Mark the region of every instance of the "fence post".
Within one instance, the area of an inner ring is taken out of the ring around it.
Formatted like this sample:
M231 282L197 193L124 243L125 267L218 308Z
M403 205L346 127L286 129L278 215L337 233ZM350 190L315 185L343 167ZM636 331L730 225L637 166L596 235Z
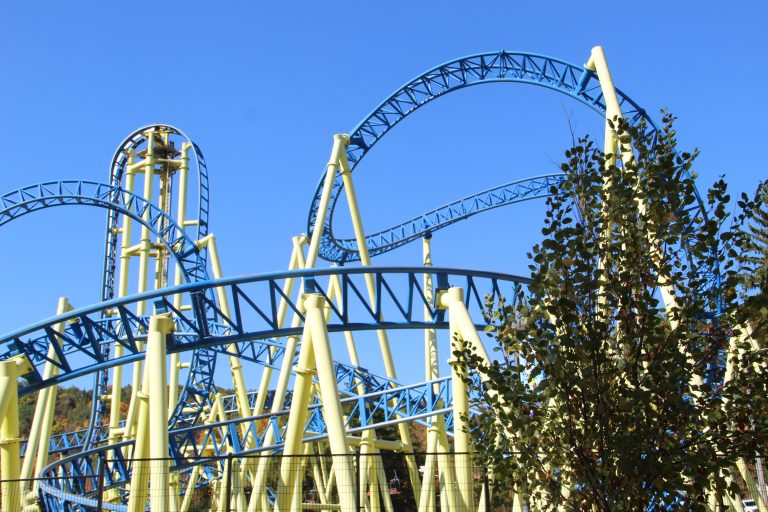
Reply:
M361 464L361 453L359 448L356 453L356 464L357 468L356 475L356 482L355 486L356 500L357 512L361 512L362 508L362 498L361 479L361 473L362 469Z
M104 483L106 466L107 460L105 455L103 452L99 454L99 458L97 488L97 510L103 510L103 503Z
M758 480L759 492L761 496L764 501L768 502L768 490L766 487L763 465L763 459L759 453L756 453L756 468L757 476Z
M225 496L225 505L224 509L226 512L230 512L231 497L232 489L232 481L233 477L232 472L232 460L233 456L232 453L227 454L226 462L225 479L226 483Z

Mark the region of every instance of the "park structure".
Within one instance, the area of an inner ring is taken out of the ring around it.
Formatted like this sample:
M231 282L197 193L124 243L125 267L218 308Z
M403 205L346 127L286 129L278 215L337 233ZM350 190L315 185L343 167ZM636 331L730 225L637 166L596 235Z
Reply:
M78 308L61 298L55 316L7 334L0 339L0 468L3 511L42 510L187 511L194 507L195 489L209 489L212 510L341 510L392 511L404 506L395 499L401 485L411 488L414 510L487 511L490 489L472 465L470 423L477 411L467 378L481 384L483 377L453 364L449 375L440 375L440 362L450 357L457 338L467 341L483 358L491 358L478 332L485 328L484 302L487 295L512 297L529 279L504 273L432 266L430 239L438 230L488 210L551 195L564 176L551 174L515 181L463 198L371 235L365 233L353 181L354 172L373 146L408 115L441 96L474 85L509 82L539 86L567 95L610 120L621 115L632 126L644 126L651 138L657 126L634 101L614 87L602 49L596 46L584 66L535 54L505 51L479 54L447 62L416 77L389 96L350 133L334 135L330 157L309 207L306 233L294 237L287 271L225 277L209 217L209 176L202 150L182 130L161 123L137 129L118 147L111 164L109 182L51 181L13 191L0 198L0 226L42 209L64 206L100 207L107 213L101 303ZM87 374L94 377L90 426L82 430L51 435L57 386ZM399 328L416 332L424 354L424 378L416 383L400 381L387 332ZM423 244L423 260L409 266L374 266L371 258L413 242ZM384 374L374 374L360 357L355 337L365 332L376 338ZM29 393L38 393L32 426L26 439L19 439L18 398ZM332 226L338 201L346 200L355 238L336 238ZM414 422L426 429L427 455L417 460L409 427ZM393 479L380 460L391 451L402 454L406 471ZM619 153L612 125L606 124L605 153ZM216 382L216 362L228 364L232 381ZM330 337L343 337L346 354L332 353ZM258 376L243 374L243 361L261 368ZM397 439L381 438L382 429L396 429ZM130 396L122 396L130 373ZM670 308L675 297L661 292ZM235 390L231 396L218 392L221 387ZM110 404L129 403L126 411Z

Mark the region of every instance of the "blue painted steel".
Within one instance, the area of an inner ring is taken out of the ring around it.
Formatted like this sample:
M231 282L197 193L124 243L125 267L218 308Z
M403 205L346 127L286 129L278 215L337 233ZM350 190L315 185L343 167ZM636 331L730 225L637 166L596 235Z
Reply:
M148 130L154 128L166 130L178 135L191 144L193 148L192 161L195 165L190 170L197 171L199 187L199 195L198 222L194 239L197 240L207 235L209 226L209 184L207 166L202 151L186 134L177 128L170 125L156 124L139 128L126 138L117 149L111 163L110 170L110 185L121 188L129 150L135 150L147 141L144 133ZM117 230L119 226L117 213L110 212L107 221L104 272L101 300L111 300L115 295L114 287L117 252ZM206 268L206 254L204 250L200 254L202 266Z
M117 215L126 215L147 228L168 249L169 253L180 266L187 282L205 281L209 279L203 254L188 236L183 228L179 226L161 210L141 197L115 186L96 182L71 180L50 182L33 185L0 196L0 226L33 212L52 207L79 205L102 207ZM184 419L194 421L209 397L211 391L215 391L213 380L216 357L214 352L205 349L193 354L187 381L179 400L178 410L187 409ZM93 402L95 408L92 412L91 425L100 425L98 408L102 401L96 398ZM106 386L101 384L104 379L101 375L96 377L95 395L99 397L105 393ZM102 358L107 359L109 354L102 354ZM173 424L179 419L174 415Z
M199 240L208 234L209 224L209 182L206 161L200 148L191 138L178 128L165 124L155 124L139 128L127 137L118 147L113 157L110 169L110 184L121 187L129 152L136 150L146 143L145 133L149 130L154 129L166 131L181 138L181 143L188 142L193 148L190 171L196 172L198 180L198 213L195 240ZM216 360L215 354L208 350L193 354L186 382L180 394L176 410L171 419L171 423L194 421L209 402L210 392L215 391L214 376ZM118 213L110 210L107 219L101 301L113 299L117 254L117 229L119 225ZM107 372L100 372L95 376L90 426L101 424L105 410L101 397L107 395L108 376ZM207 268L207 251L203 250L198 255L203 268ZM180 416L181 410L192 411L185 414Z
M398 225L367 236L366 241L371 256L390 251L440 229L444 228L481 212L504 206L526 201L550 196L553 189L557 189L565 178L564 174L549 174L510 182L452 202L413 218ZM356 239L335 239L336 247L341 248L334 261L347 261L360 258Z
M0 361L23 353L33 365L32 372L24 376L28 383L19 388L22 394L118 365L143 359L144 353L137 348L136 341L145 339L149 321L130 311L137 302L146 301L162 305L174 314L177 332L169 338L168 352L173 353L208 347L222 352L228 344L301 334L302 327L278 327L277 311L280 301L286 299L289 310L295 311L303 319L297 297L285 297L281 290L283 280L290 277L314 284L314 291L328 297L326 279L333 274L339 276L342 307L331 304L328 332L387 329L448 328L448 323L425 296L421 284L424 274L433 275L436 281L445 281L465 289L465 302L478 327L484 327L484 298L487 294L513 296L514 287L529 284L528 279L508 274L436 267L369 267L314 269L229 278L162 289L104 302L51 318L0 337ZM219 287L230 297L231 317L224 316L205 292ZM249 343L238 345L237 355L246 359L265 357L266 350L255 351ZM365 274L372 275L377 291L373 304L367 297ZM44 380L40 369L48 362L56 365L61 373ZM118 343L124 347L125 355L118 359L108 357L113 350L99 350ZM183 303L193 306L190 311L177 310L172 303L175 294L181 294ZM207 305L220 314L220 322L214 322L204 313ZM52 326L64 322L67 326L62 334L57 333ZM58 360L47 356L48 346L54 347ZM430 308L430 320L423 319L423 306Z
M0 339L0 360L22 353L35 365L20 392L26 393L83 375L144 358L135 343L146 335L148 318L130 313L137 301L148 300L175 314L176 332L169 339L167 352L193 351L194 355L224 352L227 345L239 342L239 357L276 368L284 355L283 343L270 338L300 334L301 328L277 328L277 306L283 298L301 316L297 297L284 297L280 290L284 278L301 278L307 291L328 295L323 280L333 274L340 276L342 306L331 305L330 332L383 329L448 328L443 313L425 298L421 283L424 273L432 274L439 287L459 286L465 289L465 302L478 328L485 325L483 296L490 293L511 297L514 287L527 285L529 280L504 274L424 267L317 269L201 282L114 300L116 242L115 229L120 212L112 205L109 211L102 302L16 331ZM407 83L375 109L351 134L346 156L353 170L376 142L405 117L427 103L454 90L484 83L513 82L537 85L564 93L604 115L606 106L595 74L563 61L533 54L504 51L471 56L445 63ZM198 416L184 418L183 407L204 402L212 390L212 364L205 363L190 370L190 381L177 407L170 436L170 449L175 468L188 477L190 464L205 465L198 486L221 474L221 468L209 462L195 448L201 438L210 440L216 455L234 448L236 453L245 453L245 436L253 434L258 440L253 452L278 450L282 447L284 421L278 421L288 410L243 420L236 418L211 425L179 426L193 423ZM336 379L350 411L347 429L350 433L400 422L426 419L444 413L450 426L450 387L445 379L402 387L397 382L336 362ZM458 200L366 238L370 255L383 253L485 210L547 195L562 182L562 175L548 175L514 182ZM89 498L95 478L108 453L107 487L129 482L131 467L119 448L131 450L129 442L87 450L52 464L44 472L47 481L40 487L49 510L71 510L95 507L96 501ZM355 240L334 238L333 214L343 186L340 176L335 177L320 253L324 259L341 263L360 259ZM198 239L208 232L208 176L200 148L193 144L200 185ZM135 131L119 148L113 160L110 183L119 190L128 149L140 147L148 127ZM617 91L622 111L632 126L646 121L646 138L655 138L657 128L644 111L621 91ZM91 436L80 432L55 437L50 448L62 454L85 445ZM306 429L315 440L325 437L325 424L319 404L312 405ZM231 318L223 315L213 296L216 287L223 288L233 305ZM62 370L57 378L42 380L40 369L48 360ZM321 180L310 209L307 229L311 234L318 211ZM372 303L367 298L364 274L374 275L376 296ZM111 347L118 343L127 348L125 357L110 360ZM191 311L173 309L172 296L179 293ZM93 439L103 443L107 431L102 427L94 428ZM264 434L272 429L276 443L263 447ZM68 320L66 332L57 335L52 326ZM57 349L58 363L46 357L49 345ZM10 202L7 207L17 217L25 212ZM225 410L234 410L234 397L225 399ZM167 129L191 142L180 130L163 125ZM105 510L125 510L124 505L108 505ZM422 308L429 307L429 319L423 320ZM106 376L99 381L99 389L106 389ZM205 270L205 252L197 256ZM71 478L59 479L58 468ZM39 208L52 206L40 198ZM259 432L259 419L267 426ZM355 394L361 386L366 395Z
M349 134L350 140L346 153L351 169L355 169L361 160L384 135L406 117L429 102L448 93L471 86L499 82L521 83L544 87L565 94L605 116L605 105L600 86L596 75L582 67L554 58L529 53L501 51L474 55L447 62L418 76L401 87L375 109ZM319 255L326 260L341 263L360 260L354 240L336 238L333 231L333 214L343 186L342 178L338 174L334 182ZM372 256L398 247L444 225L438 222L425 227L423 223L409 221L390 229L366 237L366 243ZM653 140L658 129L645 111L621 91L617 90L621 111L631 125L636 126L643 120L646 124L646 138ZM308 233L313 231L318 212L324 174L316 190L309 212L307 225ZM699 198L699 208L703 205Z
M269 413L242 419L236 418L210 424L178 429L170 433L169 446L173 469L179 471L182 476L188 478L192 465L205 466L197 485L206 485L211 475L221 473L223 461L219 459L234 450L235 455L253 455L264 452L273 453L282 450L287 426L284 419L289 413L288 409L275 413ZM76 505L95 506L94 494L101 464L107 463L105 487L128 484L131 474L133 442L129 441L82 452L64 458L47 466L42 473L41 495L49 510L64 510ZM342 399L342 404L350 411L346 426L349 433L358 433L406 421L426 419L439 414L445 416L449 430L452 426L450 377L427 382L385 389L359 396L352 396ZM317 441L327 438L321 403L315 403L309 407L309 417L306 424L307 441ZM248 438L256 438L256 447L246 450ZM270 431L275 441L265 446L264 441ZM116 504L108 510L126 510L125 506ZM77 475L79 478L60 478L60 472L66 475ZM200 445L209 449L204 453L199 450Z
M71 180L49 182L28 186L0 196L0 226L32 212L52 207L78 205L94 206L108 209L130 217L137 222L147 227L164 245L175 260L182 267L186 282L206 281L208 277L204 262L200 258L200 252L184 230L162 211L149 202L118 187L96 182ZM147 220L143 218L146 214Z

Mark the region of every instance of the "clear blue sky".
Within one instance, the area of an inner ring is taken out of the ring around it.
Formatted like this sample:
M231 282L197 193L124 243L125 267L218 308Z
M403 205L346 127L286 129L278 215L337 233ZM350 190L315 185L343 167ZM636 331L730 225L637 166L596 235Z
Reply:
M722 173L736 191L750 190L767 174L764 164L768 33L768 8L764 1L676 2L642 1L622 12L620 2L136 2L2 2L0 14L0 193L41 181L70 178L106 181L113 149L136 127L160 121L181 127L202 147L209 165L212 198L211 229L219 238L225 272L230 275L282 270L288 263L291 236L304 232L309 202L329 153L333 133L350 131L371 109L403 83L432 66L466 54L503 49L532 51L583 64L594 44L604 45L616 84L651 113L668 106L680 119L677 125L682 149L700 147L700 190ZM514 179L554 171L570 141L569 122L578 134L590 132L600 141L602 124L596 114L558 94L530 87L500 84L461 91L431 104L399 126L362 163L355 175L367 231L387 226L464 195ZM60 208L26 217L0 229L0 330L5 332L52 314L58 295L67 295L79 307L99 298L104 218L103 210ZM436 264L526 273L525 251L537 240L543 204L504 209L437 233L434 242ZM381 264L417 264L420 250L417 245L379 259Z

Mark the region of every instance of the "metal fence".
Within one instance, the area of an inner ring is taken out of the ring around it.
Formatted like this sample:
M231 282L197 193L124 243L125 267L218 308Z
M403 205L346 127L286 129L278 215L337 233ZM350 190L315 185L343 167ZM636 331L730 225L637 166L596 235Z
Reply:
M363 453L359 451L346 456L311 453L293 457L277 454L233 455L200 459L194 464L179 464L177 459L103 459L95 466L74 474L56 474L41 478L21 480L0 480L2 495L12 494L22 507L38 506L40 510L101 510L128 511L128 501L143 502L153 511L152 503L168 502L168 510L181 510L189 512L214 511L238 512L272 510L277 503L281 510L426 511L455 510L460 500L469 499L486 510L507 510L491 506L487 468L469 454L449 452L408 454L399 452ZM418 488L420 482L432 482L422 490ZM433 474L432 479L424 478L424 474Z
M54 472L45 477L21 480L0 480L0 498L9 497L23 510L60 511L129 511L128 502L139 503L135 510L160 509L194 512L211 511L244 512L273 510L277 504L280 510L325 510L401 512L460 510L464 500L471 500L476 510L509 512L513 507L504 482L493 482L487 467L471 454L450 452L409 454L401 452L362 453L358 451L344 456L308 452L294 457L278 454L231 455L199 459L193 464L179 463L179 459L101 459L97 465L67 474ZM746 468L759 477L749 482L737 476L737 482L742 489L742 509L746 512L758 511L758 505L747 496L757 487L764 498L768 495L760 464Z

